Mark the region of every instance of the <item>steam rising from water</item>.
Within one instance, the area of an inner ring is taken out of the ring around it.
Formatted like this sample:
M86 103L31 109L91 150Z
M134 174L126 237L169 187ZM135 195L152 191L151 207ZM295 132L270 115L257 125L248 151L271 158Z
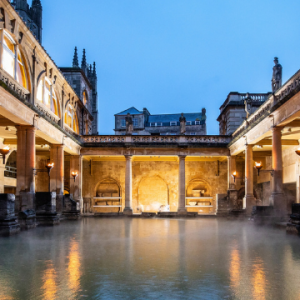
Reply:
M300 283L300 255L299 238L285 235L284 231L268 228L256 227L251 224L210 219L181 220L163 219L84 219L80 222L66 222L56 228L38 228L7 239L0 239L0 299L144 299L299 299Z

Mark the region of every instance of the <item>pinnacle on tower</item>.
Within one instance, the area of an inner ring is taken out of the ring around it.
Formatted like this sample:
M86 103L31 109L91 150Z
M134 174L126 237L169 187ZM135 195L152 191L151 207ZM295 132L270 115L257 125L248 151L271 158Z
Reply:
M96 70L96 64L94 61L93 66L93 76L96 77L97 77Z
M92 71L93 73L92 68L92 64L90 64L89 67L89 72L88 73L90 78L92 75Z
M77 47L75 47L74 55L73 60L73 68L79 68L79 64L78 57Z
M84 48L83 51L83 55L82 60L81 67L85 73L87 65L86 58L86 52Z
M40 6L41 8L42 4L41 6L41 1L39 0L33 0L32 3L32 7L35 6Z

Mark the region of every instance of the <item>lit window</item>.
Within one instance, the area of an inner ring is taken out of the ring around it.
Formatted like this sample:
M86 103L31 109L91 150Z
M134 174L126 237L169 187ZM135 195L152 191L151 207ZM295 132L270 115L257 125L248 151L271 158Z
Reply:
M25 67L23 61L22 56L19 50L17 50L15 43L13 39L7 32L3 31L2 32L3 36L2 59L2 64L3 68L7 73L18 81L23 87L27 89L27 83L25 71ZM17 63L15 63L16 57L16 52L17 54Z
M44 105L56 115L60 117L58 105L58 102L56 94L48 78L43 78L39 83L37 91L37 100Z
M126 127L126 121L127 120L123 119L121 121L121 127Z
M78 133L78 124L76 115L74 111L74 110L71 105L68 105L65 114L65 121L64 119L65 124L75 132Z
M134 117L133 121L133 125L134 127L138 127L138 119L135 119Z
M187 125L192 125L192 122L191 121L187 121L186 124Z
M83 104L86 105L87 103L87 95L86 91L83 91Z
M200 121L195 121L195 125L200 125Z
M177 122L170 122L170 126L177 126Z

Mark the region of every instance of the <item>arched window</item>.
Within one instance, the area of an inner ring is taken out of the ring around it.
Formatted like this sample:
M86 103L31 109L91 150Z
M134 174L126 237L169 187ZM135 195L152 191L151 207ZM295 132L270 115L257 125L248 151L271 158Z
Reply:
M46 77L40 81L38 86L37 93L37 100L49 109L56 115L60 118L60 113L57 96L53 87L50 80Z
M71 105L68 105L66 109L64 121L66 125L76 133L79 133L78 123L76 114L74 110Z
M85 91L83 91L83 104L86 105L87 105L87 98L88 100L87 96L87 92Z
M13 39L6 31L2 30L1 33L1 43L2 47L1 52L2 56L1 63L2 67L6 72L20 83L24 88L28 89L28 84L27 82L25 69L24 60L18 47Z

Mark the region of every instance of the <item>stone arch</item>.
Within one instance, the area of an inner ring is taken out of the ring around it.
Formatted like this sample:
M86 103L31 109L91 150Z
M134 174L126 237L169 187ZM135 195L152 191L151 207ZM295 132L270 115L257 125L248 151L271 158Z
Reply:
M138 198L137 205L139 210L144 211L152 212L156 212L160 211L161 207L164 206L169 205L169 188L167 184L164 179L157 175L149 176L143 177L139 183L138 188Z
M120 185L118 181L111 177L106 177L96 184L95 188L94 189L94 196L97 197L104 197L106 196L102 194L119 194L114 196L116 197L121 197L122 195L122 190ZM109 197L114 197L113 195L109 195Z
M213 197L211 185L205 180L201 178L193 178L188 184L186 188L186 197L190 198L195 197ZM200 200L201 199L188 199L187 202L188 205L194 205L196 204L192 202L196 202ZM211 205L212 201L208 199L208 200L201 204Z

